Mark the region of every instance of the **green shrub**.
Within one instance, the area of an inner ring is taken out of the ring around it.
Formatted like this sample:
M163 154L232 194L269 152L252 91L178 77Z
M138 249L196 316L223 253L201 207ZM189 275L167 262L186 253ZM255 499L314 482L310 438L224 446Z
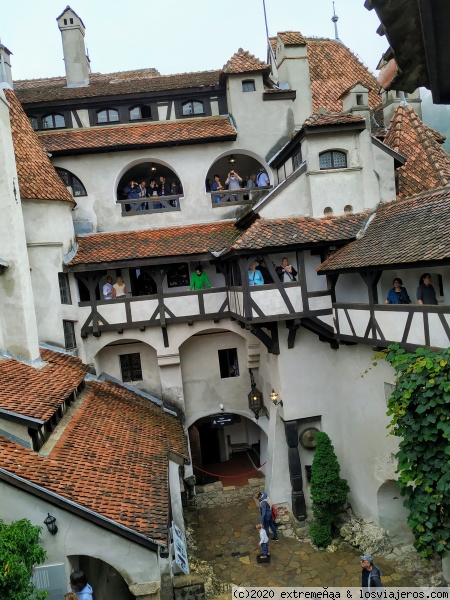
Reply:
M327 547L331 543L332 539L332 528L330 524L322 524L316 521L311 524L310 531L310 535L314 543L319 547Z
M328 545L332 539L332 523L346 501L349 490L348 482L339 476L340 467L329 436L323 432L318 432L316 438L317 443L311 470L311 495L314 520L311 526L310 533L313 540L317 546L322 547Z

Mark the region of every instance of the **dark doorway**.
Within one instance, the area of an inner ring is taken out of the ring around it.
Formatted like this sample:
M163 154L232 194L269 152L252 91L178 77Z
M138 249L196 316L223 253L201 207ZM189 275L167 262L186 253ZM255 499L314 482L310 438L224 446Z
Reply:
M199 424L198 428L200 439L201 453L203 465L206 465L219 462L220 458L219 446L218 429L212 428L209 423L210 422Z

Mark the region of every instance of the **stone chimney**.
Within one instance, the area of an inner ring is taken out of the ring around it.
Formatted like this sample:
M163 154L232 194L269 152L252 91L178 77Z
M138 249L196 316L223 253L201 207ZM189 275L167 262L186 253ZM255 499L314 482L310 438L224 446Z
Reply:
M84 42L85 30L84 24L75 12L68 6L57 19L58 24L62 37L64 58L66 75L67 87L84 87L89 85L89 76L90 70Z
M388 126L393 114L402 101L410 105L414 110L420 119L422 119L422 112L421 105L420 90L418 89L411 93L405 93L393 90L387 91L383 91L382 96L382 103L385 127L389 127Z
M13 82L12 77L11 62L10 57L12 53L0 42L0 76L1 86L3 89L8 88L13 89Z
M343 105L343 109L345 112L349 112L357 116L362 116L366 121L367 127L370 131L370 116L369 101L368 97L369 93L369 89L365 87L360 83L358 82L351 88L344 92L341 96Z

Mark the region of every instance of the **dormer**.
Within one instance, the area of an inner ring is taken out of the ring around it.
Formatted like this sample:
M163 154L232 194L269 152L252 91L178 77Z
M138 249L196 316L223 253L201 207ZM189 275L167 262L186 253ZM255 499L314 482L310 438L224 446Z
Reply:
M370 127L369 89L359 82L349 88L340 96L343 106L343 110L352 114L363 117L366 121L368 127Z
M80 17L68 6L57 19L58 26L61 32L66 75L67 87L84 87L89 85L89 74L90 70L84 42L85 30L84 24Z

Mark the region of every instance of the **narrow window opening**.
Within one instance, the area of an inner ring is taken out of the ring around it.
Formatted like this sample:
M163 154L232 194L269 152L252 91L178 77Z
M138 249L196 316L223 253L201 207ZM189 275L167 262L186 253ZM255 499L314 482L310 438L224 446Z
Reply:
M76 349L76 342L74 324L72 321L63 320L63 327L64 333L65 347L67 350Z
M72 304L70 289L68 274L66 273L58 273L59 286L61 303L64 304Z
M360 106L364 105L364 99L363 94L356 94L356 103L359 107Z
M324 215L327 216L332 216L333 214L333 209L330 207L326 207L324 210Z
M238 362L237 351L236 347L231 349L218 350L219 363L220 373L221 378L239 377L239 367Z
M141 364L140 353L130 353L132 354L119 355L122 377L122 382L142 381L142 369Z
M352 205L346 205L344 208L344 213L349 214L353 213L353 209Z

